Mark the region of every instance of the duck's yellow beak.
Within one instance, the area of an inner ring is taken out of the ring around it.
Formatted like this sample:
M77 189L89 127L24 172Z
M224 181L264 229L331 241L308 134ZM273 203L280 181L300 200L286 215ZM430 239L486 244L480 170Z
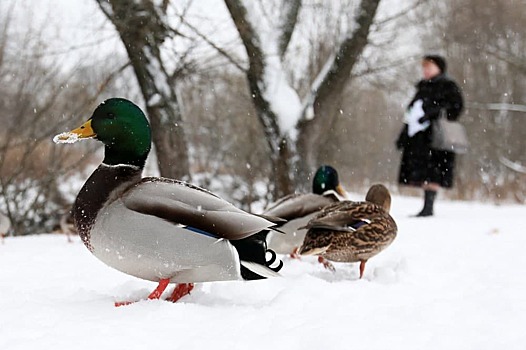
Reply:
M92 128L91 124L92 120L90 118L89 120L78 128L75 129L69 132L78 135L78 138L92 138L96 136L96 135Z
M347 199L347 193L343 187L339 184L336 188L336 192L341 196L346 199Z
M79 140L93 138L97 136L93 130L91 124L91 118L88 121L79 127L71 131L62 133L55 136L52 140L56 143L73 143Z

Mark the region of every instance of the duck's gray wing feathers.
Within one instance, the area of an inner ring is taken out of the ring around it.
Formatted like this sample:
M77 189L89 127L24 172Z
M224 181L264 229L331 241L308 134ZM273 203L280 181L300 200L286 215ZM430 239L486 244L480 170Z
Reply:
M338 200L332 195L327 196L310 193L308 194L295 194L284 197L276 202L263 212L264 215L278 217L286 220L290 220L306 216L314 212L318 211Z
M143 214L155 216L175 224L188 226L228 240L237 240L245 238L275 225L271 222L261 217L250 214L241 210L224 200L208 191L196 186L180 181L161 178L145 178L129 189L123 194L122 201L127 208Z

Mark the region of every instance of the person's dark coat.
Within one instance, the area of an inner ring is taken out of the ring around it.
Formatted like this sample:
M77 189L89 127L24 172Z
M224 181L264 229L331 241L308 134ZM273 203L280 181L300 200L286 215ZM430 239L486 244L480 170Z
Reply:
M403 150L399 176L399 183L404 185L419 186L425 183L436 183L445 188L450 188L453 184L455 161L455 154L450 152L434 150L430 146L432 138L432 126L409 137L407 124L403 129L397 141L397 147ZM408 108L412 106L415 101L420 100L424 101L422 107L425 114L418 122L422 122L429 120L434 124L441 114L441 110L445 110L446 115L449 120L458 120L463 108L463 99L460 89L456 83L445 75L440 75L430 80L422 80L416 85L417 91Z

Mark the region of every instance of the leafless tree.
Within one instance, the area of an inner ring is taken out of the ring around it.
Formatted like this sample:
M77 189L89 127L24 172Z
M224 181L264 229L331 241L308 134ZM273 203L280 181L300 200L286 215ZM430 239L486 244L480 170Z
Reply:
M193 180L200 185L213 191L244 208L251 211L253 202L266 201L266 186L261 192L261 184L269 183L269 167L267 159L267 150L263 132L258 123L255 123L255 113L250 97L244 83L246 79L241 73L220 71L197 74L185 82L181 94L185 102L185 112L193 116L189 122L188 134L191 145L194 175Z
M174 72L169 72L161 56L161 51L165 41L178 36L177 31L170 27L166 15L168 1L160 1L142 0L130 2L125 0L96 0L106 16L114 25L125 47L138 82L146 105L146 109L152 125L152 134L161 175L172 178L189 179L190 173L187 143L184 128L184 122L179 101L176 92L174 77Z
M64 196L61 186L62 181L68 172L81 169L89 156L83 158L80 150L54 146L51 142L52 135L86 118L87 113L93 108L99 97L113 80L126 66L97 71L92 68L88 70L80 65L68 72L64 71L61 60L48 60L45 53L46 47L41 28L29 29L24 33L18 33L7 30L14 19L12 12L0 15L0 97L0 105L3 112L0 116L1 129L0 134L0 211L5 212L10 219L14 233L18 235L51 230L58 222L60 217L70 204ZM89 153L91 149L84 149Z
M341 103L342 93L351 76L351 72L367 43L368 35L380 1L376 0L362 0L356 10L355 25L345 33L342 40L338 42L332 53L313 82L309 91L302 102L297 92L282 77L286 75L283 69L283 60L296 25L301 7L301 0L281 2L277 5L279 16L267 15L278 21L274 25L278 34L273 37L265 32L256 22L261 21L269 30L274 20L260 21L265 16L263 2L253 2L249 4L240 0L224 0L247 52L249 67L246 73L254 105L260 122L264 128L273 166L275 183L274 196L278 197L293 191L291 157L297 149L299 157L298 166L304 165L304 170L312 170L323 157L317 153L318 146L326 140L325 136L333 124ZM288 103L294 107L284 111L274 98L272 89L280 89L280 94L287 93ZM280 120L288 119L297 120L293 133L285 129ZM275 79L281 79L277 84Z

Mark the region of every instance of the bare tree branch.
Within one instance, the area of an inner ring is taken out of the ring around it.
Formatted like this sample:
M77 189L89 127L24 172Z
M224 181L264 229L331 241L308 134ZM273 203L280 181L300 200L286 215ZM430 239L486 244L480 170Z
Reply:
M247 73L255 77L260 77L263 75L264 65L264 54L260 46L257 34L249 21L248 21L246 9L240 0L225 0L225 3L230 13L247 53L249 60L249 69Z
M473 102L465 104L467 107L473 109L485 110L498 111L504 111L521 112L526 113L526 105L515 104L505 103L480 103Z
M317 145L325 142L337 113L340 107L342 95L345 87L351 78L351 73L354 67L368 42L369 32L377 11L380 0L361 0L356 16L356 24L354 30L348 34L337 50L335 55L331 55L321 72L320 76L315 81L312 90L306 99L307 103L312 103L313 111L310 115L305 113L298 124L299 131L298 148L302 157L303 173L316 167L318 156L317 151ZM305 112L311 109L306 104Z
M412 11L413 11L420 6L429 2L431 0L417 0L412 4L410 5L396 13L379 21L375 21L374 24L375 27L380 27L383 25L388 23L399 19L405 16Z
M281 34L279 40L279 45L278 47L281 60L283 60L295 29L298 18L299 13L302 5L302 0L288 0L283 2L283 9L281 17Z
M375 16L380 0L362 0L356 18L356 28L343 42L340 46L336 55L334 58L330 69L320 85L314 105L320 105L330 95L335 91L341 91L343 87L348 80L352 70L367 43L369 32Z
M32 58L39 58L69 54L73 51L89 48L93 48L98 46L103 42L105 42L113 39L116 37L113 35L103 37L97 37L97 39L92 41L79 44L72 45L64 48L37 53L33 53L29 55L25 55L25 57Z
M292 192L292 183L290 177L290 146L286 136L283 135L278 122L278 117L271 107L270 102L264 95L265 83L265 53L261 47L259 37L248 18L246 9L240 0L225 0L225 3L230 13L247 53L249 60L249 68L246 73L252 98L257 114L259 120L262 125L267 143L269 148L271 161L273 166L275 184L274 193L275 198L283 196Z
M514 171L522 174L526 174L526 166L523 165L519 163L513 161L503 156L500 156L499 159L500 162L505 166L510 169Z
M521 73L526 74L526 63L524 63L524 58L517 57L511 53L492 45L487 45L484 51L490 55L498 59L511 65L520 71Z
M8 29L10 24L12 20L12 15L15 4L15 1L12 1L8 9L5 13L4 25L2 27L0 33L0 66L1 68L3 63L5 52L5 50L9 37Z
M194 26L184 19L183 14L180 17L181 22L183 23L199 37L215 50L222 56L224 57L231 63L239 70L246 73L246 69L229 53L225 50L220 47L212 41Z
M279 144L275 141L281 139L281 132L277 121L277 117L271 109L268 102L264 97L258 82L262 82L263 78L265 63L264 53L261 48L256 32L247 18L247 13L246 9L240 0L225 0L225 2L247 52L249 58L249 67L247 75L252 97L258 111L258 116L264 127L270 149L274 152L278 152Z

